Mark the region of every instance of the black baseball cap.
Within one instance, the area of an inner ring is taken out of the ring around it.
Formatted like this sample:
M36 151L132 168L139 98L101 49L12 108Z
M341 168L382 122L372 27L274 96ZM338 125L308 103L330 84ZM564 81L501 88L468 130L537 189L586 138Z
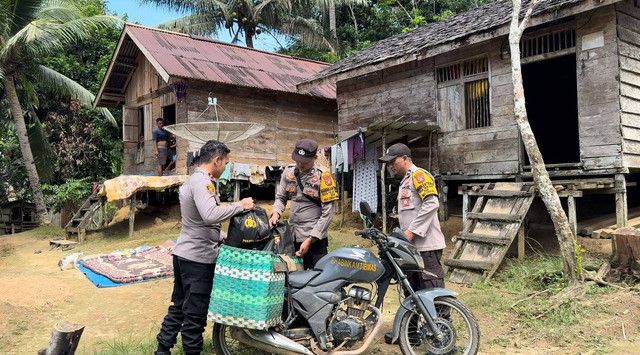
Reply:
M406 145L402 143L396 143L389 147L386 152L384 156L378 159L383 162L388 162L398 157L406 156L410 158L411 156L411 152L410 148Z
M315 157L317 153L318 145L316 141L309 139L302 139L297 141L294 150L292 154L292 159L297 162L303 163L307 163L311 161Z

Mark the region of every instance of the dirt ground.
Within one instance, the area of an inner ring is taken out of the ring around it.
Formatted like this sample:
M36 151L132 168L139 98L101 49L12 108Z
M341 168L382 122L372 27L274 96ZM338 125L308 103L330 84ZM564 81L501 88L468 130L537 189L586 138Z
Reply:
M167 308L173 282L172 278L110 288L97 288L77 269L62 271L58 268L58 261L64 256L80 251L87 255L143 245L158 245L170 238L176 238L179 231L178 212L175 208L166 212L147 210L136 218L136 233L130 240L127 236L128 226L126 209L119 211L119 221L101 232L89 234L87 242L70 251L48 250L49 240L61 234L61 229L41 228L30 232L0 237L0 340L0 354L33 354L48 344L51 328L57 321L65 320L86 325L77 354L114 353L113 344L119 342L147 342L155 337ZM590 349L588 345L576 347L553 343L553 337L543 333L537 337L527 334L521 334L513 323L504 322L504 315L495 314L493 308L475 304L470 298L480 290L449 283L448 287L460 293L460 298L471 306L479 322L481 331L481 354L596 354L601 353L640 354L640 345L635 343L640 335L640 303L637 295L625 292L594 296L594 302L606 302L613 312L600 316L594 313L593 326L585 331L598 333L607 345L604 349L596 344ZM397 295L390 289L383 311L385 322L377 343L370 349L372 354L400 354L398 347L384 344L382 334L390 329L397 302ZM610 241L581 238L580 242L590 254L610 255ZM351 215L342 233L331 231L332 243L347 245L355 240L348 237L359 224ZM443 224L444 231L449 237L461 228L460 218L452 218ZM210 325L205 336L209 337L212 330Z

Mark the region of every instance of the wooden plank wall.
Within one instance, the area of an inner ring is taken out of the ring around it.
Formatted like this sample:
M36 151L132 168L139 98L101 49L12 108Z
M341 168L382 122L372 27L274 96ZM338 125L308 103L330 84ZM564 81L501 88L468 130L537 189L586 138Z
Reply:
M618 61L615 19L616 14L613 6L607 6L585 13L576 16L577 38L576 59L578 94L579 131L580 139L580 154L584 169L589 170L620 167L622 163L621 148L622 141L621 137L619 103ZM583 50L583 37L587 35L601 33L604 37L604 46Z
M137 147L137 142L124 142L124 150L123 165L125 174L156 174L156 162L152 139L152 131L156 128L155 119L162 116L162 107L175 103L175 96L172 88L172 84L164 82L150 62L140 53L137 59L138 66L133 73L125 94L126 106L132 108L143 108L145 113L145 123L144 121L145 139L144 151L145 157L144 162L139 164L135 164L135 158Z
M246 141L230 144L232 162L261 165L276 165L285 166L292 163L291 154L297 140L304 138L311 138L317 141L320 147L334 143L337 132L337 116L335 100L330 100L301 95L201 82L189 82L186 100L188 122L215 121L215 112L211 109L202 114L207 107L208 92L212 92L223 110L218 110L220 119L226 121L250 122L263 123L266 128ZM188 150L198 150L202 145L198 143L188 143ZM183 166L180 161L181 155L179 154L179 166Z
M415 61L398 66L382 70L369 75L343 81L337 83L339 131L344 132L354 131L359 127L365 127L377 121L394 120L401 116L403 121L428 121L436 125L434 68L432 60Z
M616 4L616 10L618 41L618 48L620 68L620 99L623 145L623 162L625 167L632 168L640 168L640 2L628 0Z
M448 131L444 129L438 136L438 152L440 173L454 175L458 174L467 175L498 175L513 174L519 172L519 162L518 147L519 143L517 127L513 118L513 90L510 63L508 59L500 59L500 48L505 37L491 40L475 46L466 47L435 57L435 65L440 66L455 62L478 55L487 54L489 59L490 71L489 83L490 89L490 98L491 126L473 129L463 129L455 131ZM457 118L458 123L450 126L459 126L464 127L464 116ZM465 115L464 110L460 110L460 115Z

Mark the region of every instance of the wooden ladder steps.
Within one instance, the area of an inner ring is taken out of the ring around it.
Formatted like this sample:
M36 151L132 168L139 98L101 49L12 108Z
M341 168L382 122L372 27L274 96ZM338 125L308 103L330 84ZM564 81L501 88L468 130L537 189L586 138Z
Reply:
M481 270L488 271L493 269L495 263L488 261L476 261L457 259L450 259L443 262L448 266L453 268L457 268L477 270Z
M512 222L510 223L521 222L524 216L517 214L508 214L492 213L488 213L470 212L467 214L467 218L485 221Z
M522 197L528 197L532 195L532 191L519 191L499 190L480 190L472 195L491 197L496 197L500 198L501 197L505 198Z
M508 237L493 236L489 235L474 233L463 233L459 236L455 238L458 239L470 241L498 245L508 245L512 240Z

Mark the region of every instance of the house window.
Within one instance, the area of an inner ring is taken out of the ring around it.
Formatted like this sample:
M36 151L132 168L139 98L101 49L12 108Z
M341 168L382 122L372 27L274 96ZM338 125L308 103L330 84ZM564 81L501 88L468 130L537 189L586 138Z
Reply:
M462 61L458 63L436 68L436 78L438 85L438 123L443 131L453 131L463 129L470 129L490 126L489 77L489 64L487 56Z

